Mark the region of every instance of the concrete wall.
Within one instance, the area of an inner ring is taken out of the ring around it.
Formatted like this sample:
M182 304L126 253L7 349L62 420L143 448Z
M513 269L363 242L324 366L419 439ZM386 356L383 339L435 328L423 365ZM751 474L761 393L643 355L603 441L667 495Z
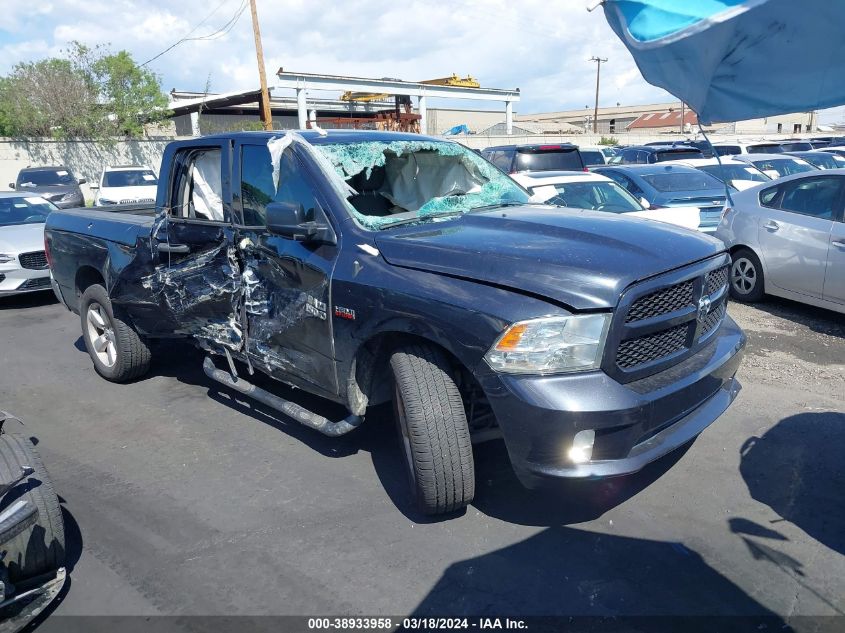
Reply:
M39 166L62 165L71 169L77 178L83 178L92 183L98 182L103 168L109 165L127 165L131 164L148 165L158 172L164 148L172 138L163 138L116 142L111 144L88 141L21 140L0 139L0 190L7 190L9 182L14 182L20 169L29 166ZM87 202L94 198L87 184L82 187Z

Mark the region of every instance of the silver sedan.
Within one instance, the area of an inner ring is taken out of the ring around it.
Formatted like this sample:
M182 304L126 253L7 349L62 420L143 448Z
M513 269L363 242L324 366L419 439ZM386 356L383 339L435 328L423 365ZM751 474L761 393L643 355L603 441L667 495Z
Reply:
M729 202L715 234L728 246L733 260L731 272L731 295L737 300L750 302L757 301L770 294L845 313L845 168L797 174L732 194L733 206Z
M44 225L48 214L56 208L53 204L40 197L14 192L0 192L0 295L17 294L51 289L50 274L44 246Z

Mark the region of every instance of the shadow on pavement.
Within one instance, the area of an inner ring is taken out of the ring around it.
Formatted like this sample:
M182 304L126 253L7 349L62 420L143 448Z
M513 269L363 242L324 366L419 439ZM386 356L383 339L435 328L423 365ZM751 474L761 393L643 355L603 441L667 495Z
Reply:
M0 297L0 310L22 309L58 304L58 301L52 290L47 291L42 291L26 293L18 295L4 296Z
M740 471L753 498L771 507L774 512L829 548L841 554L845 554L845 505L842 500L845 489L845 463L842 453L845 442L845 414L837 412L809 412L786 417L760 437L751 437L742 445Z
M818 333L845 339L845 320L841 314L833 311L777 297L767 296L763 301L754 304L754 307L766 313L798 323Z
M415 615L488 615L505 614L517 616L635 616L752 616L766 619L769 630L787 630L786 625L732 582L713 569L696 553L680 543L656 541L596 533L565 527L556 527L544 530L522 542L451 565L414 611ZM648 625L626 628L624 621L618 621L616 630L656 630ZM671 626L671 619L661 630L691 630L687 627ZM728 626L707 627L711 630L738 630ZM742 630L759 630L745 621Z
M201 368L204 353L184 341L158 341L153 350L153 364L147 377L172 376L182 383L207 387L207 396L237 412L249 416L294 438L326 457L341 458L363 452L370 454L379 480L396 507L409 519L417 523L431 523L450 519L465 512L430 518L416 511L411 498L404 463L389 404L371 408L362 426L345 436L329 438L292 420L275 410L222 386L206 377ZM598 482L584 481L564 482L542 491L529 491L519 483L512 469L503 441L497 440L474 446L476 473L476 498L472 506L486 515L522 525L553 526L577 523L594 519L640 492L668 471L689 448L688 444L635 474ZM330 419L342 419L347 413L343 406L286 386L257 371L249 381ZM239 365L239 371L246 375L244 367Z

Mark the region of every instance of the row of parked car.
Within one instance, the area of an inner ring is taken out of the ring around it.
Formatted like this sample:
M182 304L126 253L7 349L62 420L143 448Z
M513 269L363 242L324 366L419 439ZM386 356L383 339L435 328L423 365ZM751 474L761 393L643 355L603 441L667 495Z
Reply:
M531 193L535 202L634 215L712 234L726 242L737 255L732 272L732 294L736 298L753 302L769 292L841 311L845 308L845 294L836 278L845 257L845 241L842 236L845 195L845 172L831 171L845 167L845 150L834 147L798 152L760 153L761 147L746 143L736 144L743 152L708 159L697 146L676 144L622 148L607 164L587 166L589 152L571 144L553 144L489 147L480 153L515 179ZM0 294L42 290L50 288L48 264L43 248L43 224L52 209L84 205L79 185L85 183L64 166L22 169L10 192L0 194ZM158 179L151 168L137 166L107 167L100 178L96 201L99 206L153 203ZM630 151L645 152L649 158L642 161ZM781 193L781 186L788 187L791 193ZM600 149L613 154L612 147Z
M9 183L9 188L14 191L43 198L59 208L71 208L85 206L86 201L80 185L87 184L95 193L93 202L94 206L106 206L118 204L145 204L154 202L158 179L151 167L134 165L104 167L97 183L88 183L85 178L77 178L68 166L55 166L29 167L20 170L15 182Z
M83 178L77 178L71 169L65 166L28 167L19 171L16 181L9 184L10 192L0 192L0 295L24 293L50 289L49 269L43 242L43 227L48 214L54 209L86 206L86 202L81 187L87 181ZM158 179L154 171L148 166L109 166L104 169L97 183L89 186L95 192L94 205L106 207L121 204L151 204L155 202Z
M842 273L845 263L845 149L836 147L785 152L785 144L713 144L720 157L706 157L701 149L689 144L624 147L607 162L590 166L589 153L572 144L492 147L480 152L532 192L532 200L562 206L631 214L713 234L730 247L733 258L731 273L731 293L735 299L757 302L766 292L845 313L845 284Z

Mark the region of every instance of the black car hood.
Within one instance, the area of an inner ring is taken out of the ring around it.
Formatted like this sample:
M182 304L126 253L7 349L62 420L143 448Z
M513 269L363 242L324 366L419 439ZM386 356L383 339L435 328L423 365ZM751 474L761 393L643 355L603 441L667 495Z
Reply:
M623 290L632 283L714 255L724 250L722 243L705 235L668 224L610 213L552 207L526 206L469 214L440 223L386 229L375 238L382 256L393 265L440 273L521 290L548 298L577 310L614 308Z
M25 195L40 196L51 196L59 194L63 194L74 193L80 190L79 185L77 184L64 184L62 185L44 185L31 187L27 186L27 187L22 186L17 189L18 192Z

